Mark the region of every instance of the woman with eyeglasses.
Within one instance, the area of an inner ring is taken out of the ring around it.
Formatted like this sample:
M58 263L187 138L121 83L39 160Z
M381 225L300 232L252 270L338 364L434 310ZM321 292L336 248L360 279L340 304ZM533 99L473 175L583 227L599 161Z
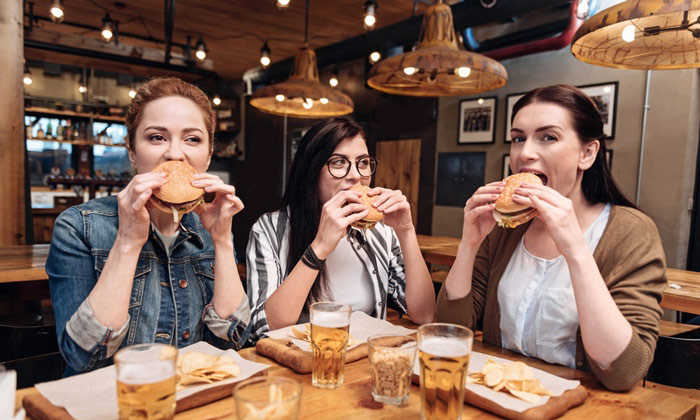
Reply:
M385 221L368 230L359 230L349 227L369 214L369 207L361 202L359 194L349 189L356 185L369 185L378 162L369 155L363 131L357 124L345 118L332 118L315 124L301 140L292 165L289 179L279 210L264 215L253 225L247 250L247 290L251 300L252 316L251 341L256 341L264 332L307 321L309 304L318 301L334 301L348 304L356 311L361 311L379 318L385 318L388 304L409 315L414 323L432 322L435 310L435 295L430 275L419 249L409 203L401 191L375 187L367 195L375 197L374 205L385 214Z

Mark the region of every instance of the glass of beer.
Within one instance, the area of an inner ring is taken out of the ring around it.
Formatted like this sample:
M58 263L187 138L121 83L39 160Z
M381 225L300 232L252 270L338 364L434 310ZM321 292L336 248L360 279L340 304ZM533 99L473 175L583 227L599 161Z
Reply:
M417 346L417 341L413 337L397 335L377 335L371 337L367 340L368 346L368 357L370 362L371 374L372 394L375 401L392 405L400 405L408 400Z
M299 412L302 389L301 384L293 379L282 377L257 377L238 383L233 391L237 420L297 420Z
M174 418L176 403L175 397L176 383L176 371L177 349L173 346L162 344L141 344L121 349L117 352L114 358L117 374L117 397L120 419L158 420Z
M318 302L311 305L310 312L312 360L312 386L324 389L332 389L341 386L343 382L346 347L348 342L351 309L349 305L329 302Z
M447 420L460 419L462 411L465 383L470 355L473 341L473 332L467 328L454 324L440 323L424 324L418 328L418 347L420 370L421 416L422 420Z

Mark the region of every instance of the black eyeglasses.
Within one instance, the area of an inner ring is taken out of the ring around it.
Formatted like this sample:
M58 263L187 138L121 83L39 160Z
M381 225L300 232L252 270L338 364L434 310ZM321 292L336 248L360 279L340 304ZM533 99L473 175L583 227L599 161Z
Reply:
M331 158L326 164L329 172L334 178L343 178L349 174L352 165L351 161L343 157L336 156ZM369 157L363 157L354 162L359 174L364 177L369 177L375 172L378 162L376 159Z

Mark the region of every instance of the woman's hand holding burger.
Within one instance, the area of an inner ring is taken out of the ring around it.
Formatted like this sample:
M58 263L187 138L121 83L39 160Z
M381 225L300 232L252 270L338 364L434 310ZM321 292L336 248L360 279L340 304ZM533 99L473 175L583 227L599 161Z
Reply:
M410 204L404 194L399 190L392 190L380 187L375 187L367 192L367 196L372 197L372 204L376 209L384 214L384 224L388 225L398 232L412 230L414 227L412 221Z
M166 181L166 176L162 173L151 172L135 175L126 187L117 194L119 225L118 237L123 244L136 246L139 250L147 241L150 227L150 217L148 211L149 206L147 205L154 189L161 187Z
M197 206L194 210L199 216L204 227L211 235L214 243L226 243L231 241L231 228L233 216L243 209L244 205L240 198L235 195L235 187L224 183L218 176L205 173L197 173L192 178L192 185L199 188L203 188L207 193L215 193L215 198L212 202Z
M490 183L479 188L475 192L467 201L464 208L462 243L472 248L477 248L491 231L496 223L492 214L498 195L503 191L505 184L502 180Z
M317 234L311 245L314 252L319 259L325 260L329 254L333 252L342 238L346 236L350 225L363 219L369 212L369 205L363 204L360 198L360 193L352 191L340 191L324 204L322 208Z

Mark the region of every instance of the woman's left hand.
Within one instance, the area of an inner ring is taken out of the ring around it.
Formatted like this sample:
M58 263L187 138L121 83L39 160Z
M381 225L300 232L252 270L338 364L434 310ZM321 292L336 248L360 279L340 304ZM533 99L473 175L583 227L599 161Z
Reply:
M379 187L375 187L369 191L367 195L374 198L373 206L383 213L385 217L383 223L393 228L397 231L408 230L413 229L410 204L407 200L406 196L399 190L392 190Z
M242 210L244 206L240 198L235 195L235 187L224 183L219 177L211 174L203 173L194 175L192 183L195 187L203 188L208 193L216 193L214 201L197 206L195 211L199 216L204 227L211 235L214 243L221 242L227 242L231 240L231 229L233 216Z
M536 217L543 221L559 250L564 255L570 255L582 244L586 244L571 200L552 188L543 185L523 184L515 191L513 199L516 203L523 204L536 209L540 213Z

